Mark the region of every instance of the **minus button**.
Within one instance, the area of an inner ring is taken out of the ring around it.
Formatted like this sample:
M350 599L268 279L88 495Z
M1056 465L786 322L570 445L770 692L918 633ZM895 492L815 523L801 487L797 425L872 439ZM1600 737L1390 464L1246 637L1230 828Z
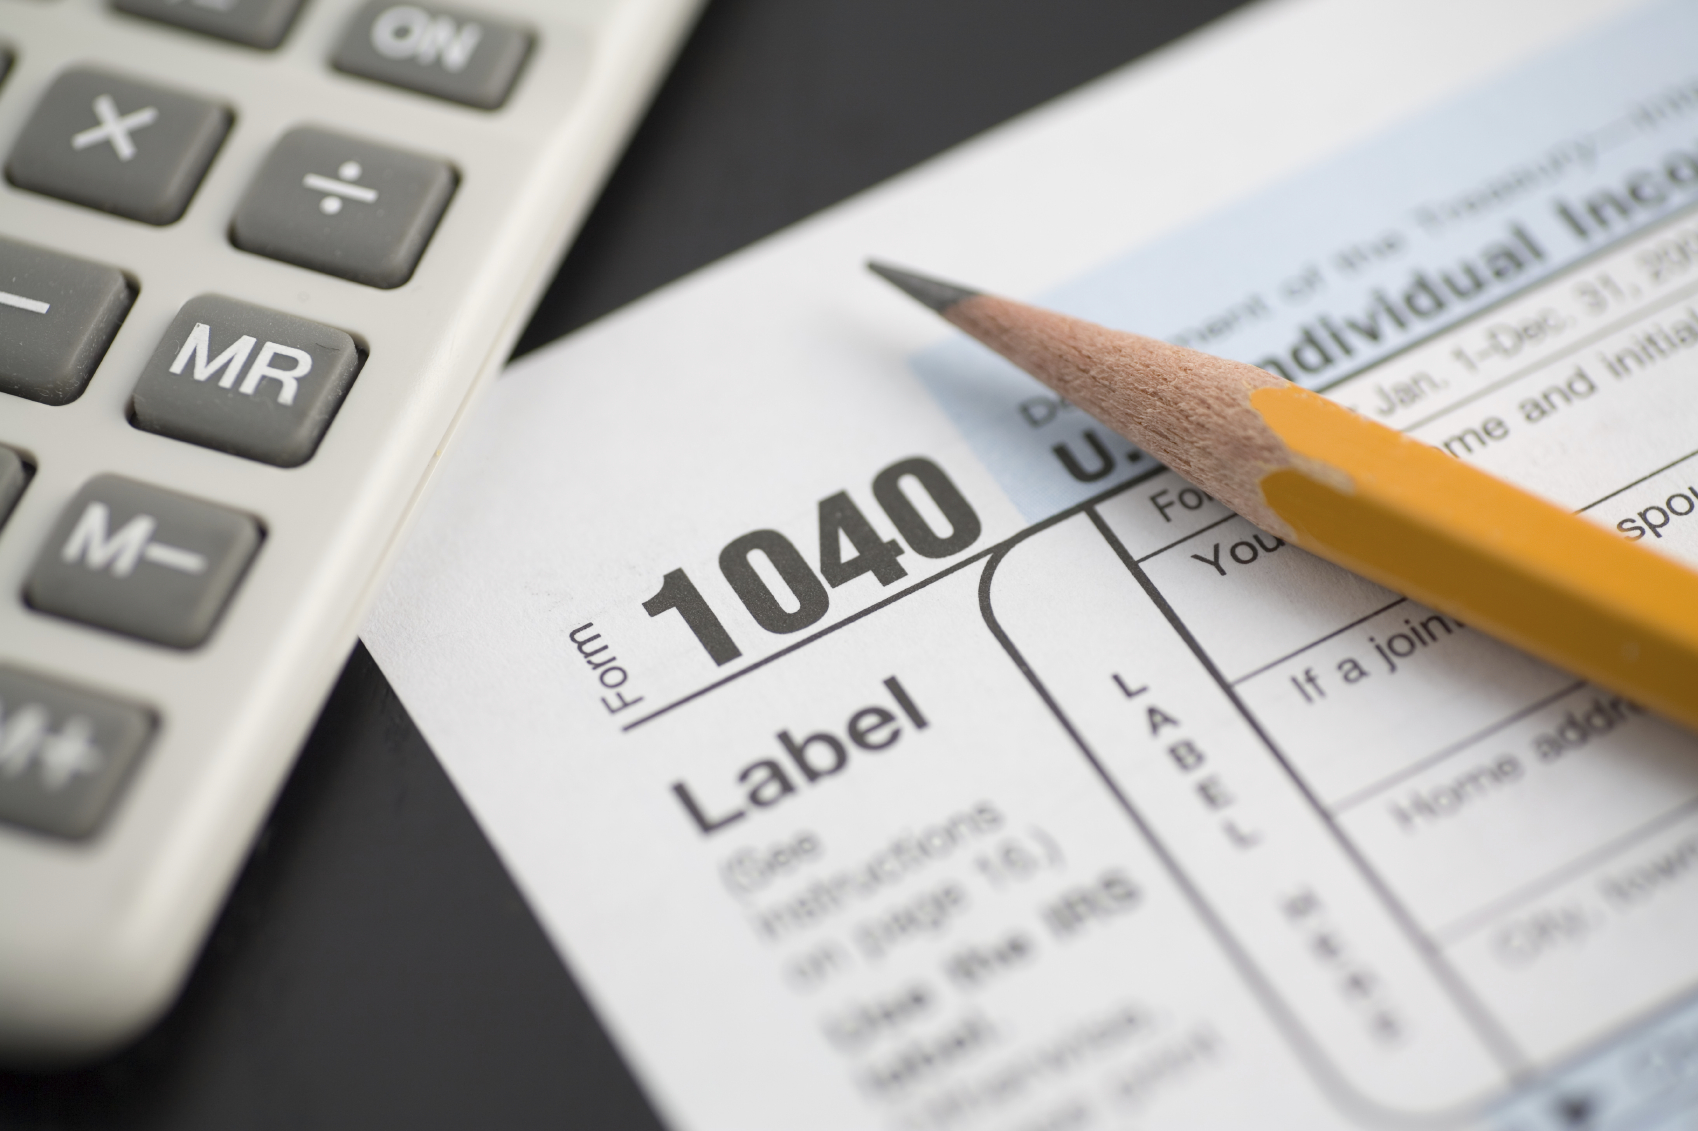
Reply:
M7 306L38 314L43 314L49 311L51 304L0 290L0 305Z

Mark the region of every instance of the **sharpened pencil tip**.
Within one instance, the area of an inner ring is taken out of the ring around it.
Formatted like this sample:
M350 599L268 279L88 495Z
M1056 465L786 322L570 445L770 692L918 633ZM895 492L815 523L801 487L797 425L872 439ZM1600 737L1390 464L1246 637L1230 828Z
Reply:
M911 297L940 314L946 313L950 308L963 301L978 296L979 292L933 278L906 271L875 260L870 260L866 263L869 269L906 293Z

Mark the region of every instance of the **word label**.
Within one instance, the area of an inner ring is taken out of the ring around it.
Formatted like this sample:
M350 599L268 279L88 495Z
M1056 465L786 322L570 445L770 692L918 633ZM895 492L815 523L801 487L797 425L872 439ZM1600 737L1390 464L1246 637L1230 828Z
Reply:
M705 809L694 792L682 779L672 784L672 792L703 836L710 836L745 818L750 812L770 808L798 794L798 782L812 787L845 771L850 765L850 747L869 753L880 753L892 749L904 735L896 714L882 706L876 704L854 711L843 728L850 744L827 731L818 731L798 741L788 729L775 735L787 758L762 758L745 766L736 776L737 788L744 790L743 806ZM917 732L931 725L894 675L882 683L900 711Z

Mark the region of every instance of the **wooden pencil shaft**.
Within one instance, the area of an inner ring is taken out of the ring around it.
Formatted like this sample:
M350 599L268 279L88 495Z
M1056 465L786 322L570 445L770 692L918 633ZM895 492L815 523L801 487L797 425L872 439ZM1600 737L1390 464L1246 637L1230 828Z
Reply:
M1258 368L877 265L879 273L1265 530L1698 729L1698 574L1488 474Z
M1350 490L1344 491L1295 469L1276 471L1262 481L1263 495L1297 533L1296 544L1637 701L1698 730L1698 574L1425 444L1418 443L1297 386L1253 393L1252 402L1293 450L1311 461L1350 470Z

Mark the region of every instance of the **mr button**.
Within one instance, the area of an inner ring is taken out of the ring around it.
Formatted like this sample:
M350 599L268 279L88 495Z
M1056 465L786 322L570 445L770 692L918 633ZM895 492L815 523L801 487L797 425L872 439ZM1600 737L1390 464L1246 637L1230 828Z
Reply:
M37 610L169 646L188 648L205 641L261 541L258 524L247 515L120 477L103 474L88 482L61 514L30 573L24 593L29 604Z
M296 467L312 455L353 380L361 361L354 342L346 332L216 295L202 295L185 303L145 368L132 396L133 420L142 429L274 465Z

